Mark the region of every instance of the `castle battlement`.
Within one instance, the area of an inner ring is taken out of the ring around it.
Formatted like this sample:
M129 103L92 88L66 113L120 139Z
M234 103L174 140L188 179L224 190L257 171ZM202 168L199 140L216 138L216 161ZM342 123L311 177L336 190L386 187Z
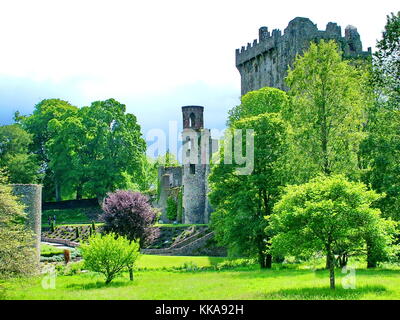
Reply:
M329 40L335 40L339 45L343 52L345 57L365 57L371 55L371 47L366 51L362 51L362 45L359 33L355 27L351 26L346 27L344 36L342 36L341 27L332 22L328 23L325 30L318 30L317 25L307 18L297 17L289 22L288 26L284 30L283 34L279 29L274 29L271 34L266 26L259 28L259 37L252 42L236 50L236 66L242 76L242 94L252 90L258 89L264 86L270 86L282 89L286 89L283 82L288 66L292 64L297 53L302 53L309 45L311 41L317 42L322 39Z
M339 44L347 43L349 47L341 48L345 50L345 55L371 55L371 48L368 48L368 51L363 52L359 35L356 28L352 26L347 26L344 37L342 37L341 27L336 24L338 23L329 22L327 25L325 30L318 30L317 25L313 23L307 18L298 17L290 21L285 29L283 35L279 29L273 29L272 34L268 31L268 27L261 27L259 30L259 38L253 40L253 43L247 43L247 46L242 46L241 49L236 49L236 66L237 66L266 52L277 47L280 43L301 40L302 37L309 39L311 41L316 41L320 39L331 39L338 40Z

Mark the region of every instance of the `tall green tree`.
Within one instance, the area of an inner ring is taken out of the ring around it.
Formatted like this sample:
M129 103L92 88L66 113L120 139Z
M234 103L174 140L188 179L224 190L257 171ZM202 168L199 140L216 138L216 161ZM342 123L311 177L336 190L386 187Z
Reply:
M373 203L380 197L376 192L370 190L362 183L349 181L343 176L320 176L303 185L295 185L287 187L284 194L274 208L274 212L270 219L271 223L269 229L273 233L271 252L283 255L306 256L318 253L324 253L329 257L330 287L335 289L335 254L340 253L345 249L349 252L366 247L366 241L372 238L381 245L374 247L375 255L383 255L388 252L393 241L394 223L380 217L380 210L373 207Z
M386 196L379 201L379 206L384 216L393 218L400 222L400 163L398 159L400 158L400 12L387 16L387 22L382 38L377 44L377 51L374 55L372 73L371 86L375 94L375 99L373 107L369 109L366 130L368 133L368 137L362 145L362 158L365 163L364 166L368 169L364 177L366 183L370 184L372 188L380 193L385 193Z
M240 130L245 133L247 129L254 130L254 168L250 175L237 175L237 168L241 166L235 161L231 164L226 164L227 150L222 150L220 164L212 164L212 169L209 179L211 191L209 197L215 211L211 214L211 225L215 233L217 241L222 245L227 247L231 255L241 255L257 257L262 268L271 268L272 256L266 252L267 236L264 232L268 222L263 217L271 214L273 205L279 194L279 187L283 185L283 178L281 160L285 151L286 125L277 112L287 100L284 92L276 89L268 88L263 89L249 93L242 98L243 104L232 111L231 115L235 114L235 118L231 117L229 131ZM261 113L257 115L252 115L251 110L256 109ZM233 160L239 150L233 150ZM246 142L243 138L243 149Z
M143 156L146 150L146 145L141 133L141 129L134 114L126 113L126 106L113 99L109 99L104 101L98 101L94 102L88 107L84 107L80 110L81 114L82 124L85 129L85 133L82 152L85 157L82 160L82 164L85 169L85 175L91 179L84 179L86 191L100 198L105 196L107 192L114 191L119 188L124 189L127 183L127 175L140 182L142 178L141 173L143 166Z
M290 148L288 155L289 166L292 170L293 182L304 182L320 173L328 174L335 173L344 173L350 176L359 177L359 146L365 135L362 128L365 121L365 108L370 102L367 87L367 74L360 68L356 68L343 58L335 42L322 40L317 44L311 43L309 50L295 60L293 69L289 70L286 80L289 87L290 102L284 112L284 117L290 125Z
M0 126L0 166L5 172L10 183L20 183L25 184L34 183L38 181L40 177L39 172L39 168L36 156L30 152L29 148L32 141L31 135L21 128L21 126L17 124Z
M48 144L50 140L54 138L55 131L48 127L52 121L62 121L77 114L78 108L65 101L58 99L46 99L35 105L33 114L26 117L20 117L19 121L20 121L24 129L32 135L31 151L36 154L40 165L41 169L45 174L44 178L42 182L44 186L44 198L50 200L54 198L57 200L61 200L61 187L63 182L60 176L49 165L51 160L48 150Z

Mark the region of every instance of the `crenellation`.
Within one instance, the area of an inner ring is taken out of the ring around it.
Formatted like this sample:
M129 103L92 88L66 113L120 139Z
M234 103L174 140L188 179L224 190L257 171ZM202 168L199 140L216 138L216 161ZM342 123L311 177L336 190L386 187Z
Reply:
M329 40L335 40L343 51L345 57L366 57L371 55L370 47L367 52L362 51L362 45L361 40L356 28L351 26L346 27L345 36L342 36L341 27L332 21L328 23L325 30L318 30L317 25L307 18L297 17L289 22L283 33L278 29L273 29L271 36L267 27L263 27L259 28L259 41L254 41L252 45L248 43L246 49L243 45L241 50L236 50L236 66L241 75L241 94L267 86L275 87L283 90L287 90L284 80L287 72L288 66L292 66L294 60L297 54L304 52L309 46L310 42L322 39Z

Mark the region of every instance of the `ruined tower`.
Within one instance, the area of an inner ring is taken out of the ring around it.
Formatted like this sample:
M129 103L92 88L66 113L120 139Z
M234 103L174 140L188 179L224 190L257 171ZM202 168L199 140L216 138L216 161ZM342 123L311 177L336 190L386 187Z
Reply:
M183 123L182 140L183 146L182 150L183 172L182 178L183 190L183 223L189 224L200 223L208 223L210 210L208 203L207 194L208 188L207 183L207 179L209 172L209 162L211 155L212 140L211 139L210 130L204 128L204 122L203 115L204 107L200 106L182 106Z
M302 54L309 46L312 41L317 42L321 39L330 40L335 40L338 44L343 52L345 58L359 57L363 57L371 55L371 48L366 52L362 51L362 45L359 34L356 28L352 26L346 27L345 34L342 38L341 27L335 23L329 22L326 27L326 30L318 30L317 25L307 18L298 17L289 22L282 35L280 30L274 29L271 34L266 26L259 29L259 39L247 44L247 47L242 46L240 50L236 48L236 66L240 73L241 77L241 94L243 95L250 91L257 90L266 86L287 90L284 80L287 74L288 65L292 67L296 54Z

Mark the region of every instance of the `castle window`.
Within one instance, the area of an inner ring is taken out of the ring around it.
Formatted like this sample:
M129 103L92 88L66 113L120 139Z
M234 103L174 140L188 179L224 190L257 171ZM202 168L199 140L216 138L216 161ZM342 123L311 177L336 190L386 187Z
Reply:
M190 164L190 174L195 174L195 164Z
M191 127L191 128L195 126L195 117L194 113L191 113L189 117L189 127Z

